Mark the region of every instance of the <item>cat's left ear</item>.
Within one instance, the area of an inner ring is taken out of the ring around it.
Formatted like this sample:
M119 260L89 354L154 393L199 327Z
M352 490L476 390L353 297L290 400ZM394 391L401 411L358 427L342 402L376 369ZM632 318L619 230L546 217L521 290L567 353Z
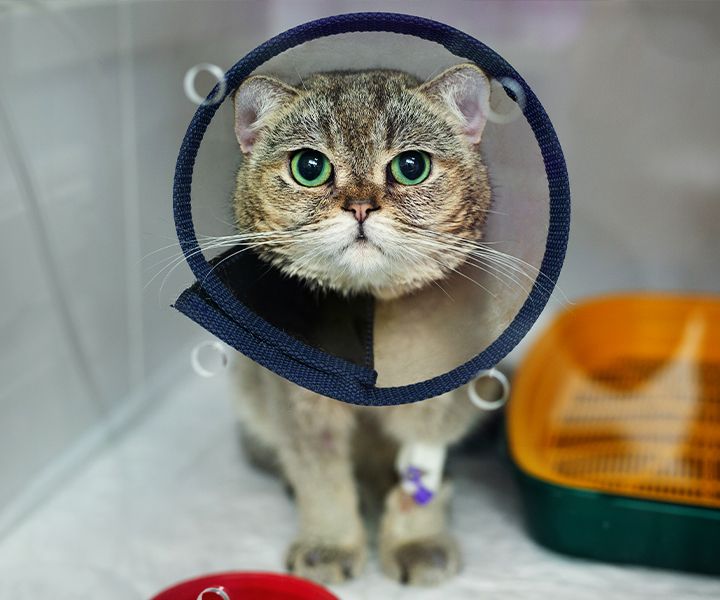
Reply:
M450 67L438 76L422 84L418 89L434 100L444 105L451 113L459 123L469 143L474 144L479 143L486 123L489 108L490 90L490 83L488 78L480 68L470 62Z

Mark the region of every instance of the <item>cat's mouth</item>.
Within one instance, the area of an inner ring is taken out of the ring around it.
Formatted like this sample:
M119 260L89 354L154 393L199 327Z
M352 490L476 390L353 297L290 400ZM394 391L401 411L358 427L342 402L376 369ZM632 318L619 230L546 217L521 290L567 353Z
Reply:
M353 243L363 245L371 245L379 248L378 244L371 240L366 231L361 224L357 232Z
M358 236L353 242L346 246L345 251L348 252L362 252L362 253L375 251L379 253L379 254L383 254L382 248L364 236Z
M377 251L381 254L383 254L382 247L370 238L361 224L354 239L346 248L346 250L358 249L359 250L373 250Z

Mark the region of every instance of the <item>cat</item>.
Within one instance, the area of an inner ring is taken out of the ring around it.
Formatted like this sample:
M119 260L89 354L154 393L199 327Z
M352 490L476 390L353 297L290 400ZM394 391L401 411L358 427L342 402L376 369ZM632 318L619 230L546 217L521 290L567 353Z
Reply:
M475 64L456 64L424 83L408 73L384 69L314 73L296 87L269 75L252 75L234 92L235 132L243 158L236 177L234 212L238 230L252 239L258 256L284 273L302 280L310 287L389 300L413 294L446 277L467 259L473 242L480 239L493 196L480 149L490 92L489 78ZM378 539L382 571L399 582L418 585L435 585L457 573L461 564L460 550L448 527L449 481L442 481L429 503L416 502L392 473L399 449L419 443L439 448L441 464L446 447L458 441L479 421L478 411L456 392L406 406L359 407L321 396L293 384L238 355L235 373L244 444L254 461L277 466L293 490L299 513L299 534L287 552L287 567L296 574L324 583L337 583L359 575L367 559L367 534L360 513L356 470L369 472L371 481L387 481Z

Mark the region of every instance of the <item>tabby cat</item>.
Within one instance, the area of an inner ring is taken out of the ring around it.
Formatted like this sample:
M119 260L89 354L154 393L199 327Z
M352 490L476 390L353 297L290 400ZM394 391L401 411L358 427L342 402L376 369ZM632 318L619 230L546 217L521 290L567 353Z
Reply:
M316 73L295 87L268 75L255 75L245 80L234 95L235 133L244 157L237 175L234 207L238 230L259 257L284 273L302 280L309 286L349 295L363 293L386 301L415 293L445 278L468 258L473 242L480 241L492 194L479 146L486 120L491 83L476 65L460 63L424 83L404 72L389 70ZM299 507L299 536L289 547L286 564L293 573L326 583L336 583L358 575L367 560L367 540L356 475L364 470L372 484L386 481L400 450L419 443L439 449L442 463L445 448L461 439L479 418L476 408L451 393L413 405L382 407L360 407L323 397L288 382L248 360L238 357L237 378L244 444L255 460L277 465L291 487ZM396 478L388 483L379 526L379 555L383 572L401 583L434 585L454 575L460 567L459 549L448 529L447 511L452 489L447 481L440 483L430 502L417 503Z

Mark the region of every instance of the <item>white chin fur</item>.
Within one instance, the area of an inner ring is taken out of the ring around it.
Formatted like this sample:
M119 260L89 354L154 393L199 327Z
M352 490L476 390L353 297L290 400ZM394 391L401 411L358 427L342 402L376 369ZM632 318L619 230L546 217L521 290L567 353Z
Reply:
M372 214L364 224L365 240L357 240L358 225L351 215L343 213L327 220L325 229L322 233L322 244L310 244L305 248L296 246L297 263L288 270L303 278L343 293L370 293L379 297L393 297L419 287L443 276L436 259L418 260L417 256L407 245L407 240L394 226L391 219L380 214Z

